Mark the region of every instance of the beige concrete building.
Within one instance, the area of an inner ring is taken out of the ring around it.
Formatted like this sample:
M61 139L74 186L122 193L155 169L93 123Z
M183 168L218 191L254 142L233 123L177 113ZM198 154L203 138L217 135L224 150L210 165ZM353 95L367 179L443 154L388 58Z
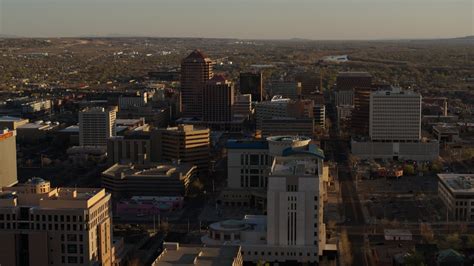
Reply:
M0 195L0 237L1 241L0 250L0 265L112 265L111 250L112 239L110 194L106 193L104 189L80 188L51 188L49 182L39 178L33 178L27 182L15 187L4 188Z
M5 187L14 185L18 182L17 177L17 163L16 140L16 131L10 130L0 130L0 150L2 154L0 161L0 187Z
M182 124L175 127L162 128L152 132L152 141L157 148L152 150L152 161L175 161L179 160L182 163L197 165L199 174L206 174L209 170L210 144L210 130L207 128L196 128L192 125L186 125Z
M85 109L79 112L79 138L80 146L99 146L107 147L107 139L115 135L115 124L117 108L113 108L107 109L100 107L94 107Z
M166 242L163 244L164 250L160 255L152 264L152 266L227 266L239 266L243 265L242 255L239 246L204 246L206 247L198 246L183 246L178 243Z
M20 118L16 117L8 116L3 116L1 117L0 118L0 130L7 128L11 130L15 130L20 126L27 124L30 121L27 119Z
M448 219L458 221L474 222L474 183L474 174L438 174L438 195L445 205L449 214Z
M197 170L196 166L187 164L159 163L151 163L153 164L141 165L116 164L106 170L102 174L102 186L112 193L114 197L131 196L176 196L185 195L189 188L191 182L194 180Z

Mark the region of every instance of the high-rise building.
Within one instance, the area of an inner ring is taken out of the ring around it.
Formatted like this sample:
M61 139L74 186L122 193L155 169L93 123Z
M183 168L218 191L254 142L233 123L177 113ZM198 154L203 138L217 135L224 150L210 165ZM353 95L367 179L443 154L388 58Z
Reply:
M12 130L4 129L0 131L0 150L2 154L2 158L0 160L0 187L5 187L14 185L18 182L17 177L17 165L16 142L16 131Z
M372 85L372 77L369 73L365 72L342 72L338 74L336 84L336 91L334 92L335 102L335 106L348 105L354 105L354 95L356 90L359 90L359 88L370 88Z
M267 245L274 250L274 261L287 261L294 260L300 263L313 263L318 262L326 243L325 228L323 221L323 162L324 155L318 148L307 147L311 151L311 155L305 150L296 149L289 151L282 156L275 156L268 180L267 201ZM295 256L290 258L286 254L294 252Z
M305 72L301 73L298 73L295 77L296 81L301 83L301 94L307 96L312 94L318 91L320 92L323 90L320 88L321 84L321 78L319 73Z
M94 107L85 109L79 112L79 138L80 146L107 147L107 139L115 135L115 124L117 108L111 108L107 109L100 107Z
M400 88L393 88L392 91L382 91L372 92L370 95L370 136L373 141L419 141L421 138L421 104L422 98L420 94L410 91L401 91Z
M323 128L325 127L326 109L324 104L315 104L313 110L313 114L314 122L315 126L318 126Z
M288 117L288 104L291 100L290 99L276 96L274 96L271 101L266 101L255 104L256 119L257 129L260 129L262 124L263 119L270 119L274 117Z
M369 133L370 108L370 95L375 89L368 87L366 88L357 88L354 93L354 108L352 112L350 120L351 124L351 132L356 135L367 136Z
M119 105L119 109L120 111L125 110L132 108L142 107L146 105L148 101L148 96L147 92L144 92L140 93L138 92L133 94L123 95L120 96L118 101Z
M236 116L249 117L252 112L252 95L250 94L242 94L238 95L235 95L235 98L233 108L233 115Z
M252 96L252 100L255 101L259 102L263 100L263 74L260 72L251 73L253 72L248 72L246 73L240 73L240 86L239 90L241 94L251 94Z
M302 117L300 118L292 117L275 117L271 118L262 120L261 129L260 127L262 137L274 136L289 135L297 135L309 137L312 137L314 133L315 125L313 118L306 118Z
M174 161L178 160L184 163L198 166L198 171L200 175L207 173L209 169L210 143L210 130L207 128L196 128L192 125L185 125L181 124L176 127L171 127L159 129L152 132L152 141L153 145L152 150L152 161L163 161L161 160Z
M203 89L208 80L213 76L213 61L202 52L198 50L195 50L182 60L181 65L181 105L183 117L196 117L200 118L202 115L202 95Z
M351 150L353 154L363 159L388 159L421 160L425 161L437 159L439 154L439 142L433 139L421 139L421 105L422 98L420 94L412 91L403 91L399 88L391 88L391 90L381 90L370 93L369 141L365 138L353 137L351 143Z
M231 121L232 119L232 112L234 101L234 89L233 85L230 81L226 80L224 76L220 75L214 75L206 84L203 90L203 120L206 121L218 122Z
M112 265L112 257L111 250L112 240L111 209L110 194L105 192L105 189L85 188L51 188L49 182L39 178L33 178L27 182L14 187L4 188L0 195L0 237L2 241L0 248L0 264L7 265Z
M372 84L372 77L369 73L365 72L340 72L337 77L336 84L336 89L339 90L352 90L356 88L361 88L370 87Z
M300 98L301 94L301 82L289 81L272 81L270 85L269 86L270 91L272 96L279 95L284 96L282 97L293 99L295 100Z

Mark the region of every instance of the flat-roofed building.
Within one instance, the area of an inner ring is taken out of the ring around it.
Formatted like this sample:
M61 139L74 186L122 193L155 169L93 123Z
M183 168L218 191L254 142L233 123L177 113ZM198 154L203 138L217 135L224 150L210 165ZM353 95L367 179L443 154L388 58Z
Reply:
M29 121L28 119L18 118L19 117L5 116L1 116L0 119L0 130L7 128L11 130L15 130L20 126L27 124Z
M349 90L351 91L356 88L365 87L370 87L372 84L372 75L367 72L340 72L337 77L336 84L336 89L339 90Z
M111 167L102 173L102 186L112 193L114 197L119 197L140 195L145 196L178 196L185 195L189 189L190 183L194 180L197 170L196 166L188 164L166 163L151 163L143 165L115 164Z
M251 115L252 111L252 95L250 94L241 94L235 96L235 99L233 107L233 115L235 116L239 116L244 118L248 118Z
M438 174L438 195L445 205L449 214L449 219L459 221L474 222L474 210L472 206L474 206L474 174L462 174L452 173L450 174Z
M115 126L116 114L117 108L111 108L107 109L100 107L94 107L85 109L79 112L79 138L80 146L86 146L107 147L107 139L115 135Z
M210 130L207 128L199 128L189 125L182 124L175 127L162 128L152 131L152 140L153 144L152 155L152 161L170 161L179 160L183 163L193 164L197 166L200 175L205 174L209 171L210 139Z
M289 81L272 81L269 85L269 89L270 91L272 96L279 95L280 95L286 98L294 99L298 99L301 95L301 82Z
M262 72L248 72L246 73L240 73L239 86L239 90L241 94L251 94L252 96L253 101L257 101L258 102L262 101L264 97L263 86L263 76Z
M392 88L392 91L378 91L370 93L370 124L369 131L371 139L375 141L419 141L421 138L421 104L422 98L420 94L410 91L403 91L399 88Z
M224 76L220 75L215 75L211 79L207 81L203 89L203 98L202 115L204 121L221 122L228 122L232 120L233 114L232 114L234 102L234 89L233 85L230 81L226 80Z
M269 119L273 117L288 117L288 105L291 99L280 96L275 96L269 101L258 102L255 106L256 119L257 129L261 129L262 119Z
M7 265L112 265L111 249L112 241L111 207L110 196L104 189L96 188L51 188L50 183L40 178L32 178L27 182L14 187L4 188L0 195L0 238L3 242L0 246L0 264Z
M239 246L203 246L181 245L179 243L165 242L163 244L164 250L152 264L152 266L227 266L239 266L243 265L242 255Z
M312 137L314 133L314 122L313 118L307 118L279 117L274 117L270 119L266 119L262 120L261 131L262 137L276 136L285 135L299 135L308 137Z
M0 161L0 187L14 186L18 182L17 177L17 162L16 139L16 131L3 129L0 132L0 150L2 154Z
M127 134L123 136L115 136L108 139L107 144L107 160L110 165L116 163L132 163L145 164L151 162L151 151L152 147L151 140L149 132L143 131L145 132L135 132L132 134Z

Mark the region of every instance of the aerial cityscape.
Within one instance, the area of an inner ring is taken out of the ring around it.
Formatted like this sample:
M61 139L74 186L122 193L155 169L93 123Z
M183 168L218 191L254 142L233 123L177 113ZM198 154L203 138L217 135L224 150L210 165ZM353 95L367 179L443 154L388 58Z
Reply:
M471 32L462 36L406 38L348 38L320 39L309 37L268 38L220 37L220 30L206 34L160 37L141 32L135 35L116 27L117 36L71 32L72 36L48 29L43 37L32 34L36 26L30 25L29 31L8 21L20 3L7 0L2 13L8 13L0 37L0 266L49 265L161 266L210 265L342 265L453 266L474 264L474 36ZM65 25L76 20L64 17ZM246 36L244 27L236 36Z

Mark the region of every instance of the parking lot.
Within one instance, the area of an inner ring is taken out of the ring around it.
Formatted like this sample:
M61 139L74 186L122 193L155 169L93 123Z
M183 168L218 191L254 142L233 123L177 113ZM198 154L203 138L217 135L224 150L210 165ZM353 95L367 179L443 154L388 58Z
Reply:
M431 222L442 221L445 217L445 207L437 195L437 179L433 176L425 177L403 177L399 179L388 179L362 180L358 183L358 191L362 202L371 220L377 219L382 220L397 221L401 223L416 222Z

